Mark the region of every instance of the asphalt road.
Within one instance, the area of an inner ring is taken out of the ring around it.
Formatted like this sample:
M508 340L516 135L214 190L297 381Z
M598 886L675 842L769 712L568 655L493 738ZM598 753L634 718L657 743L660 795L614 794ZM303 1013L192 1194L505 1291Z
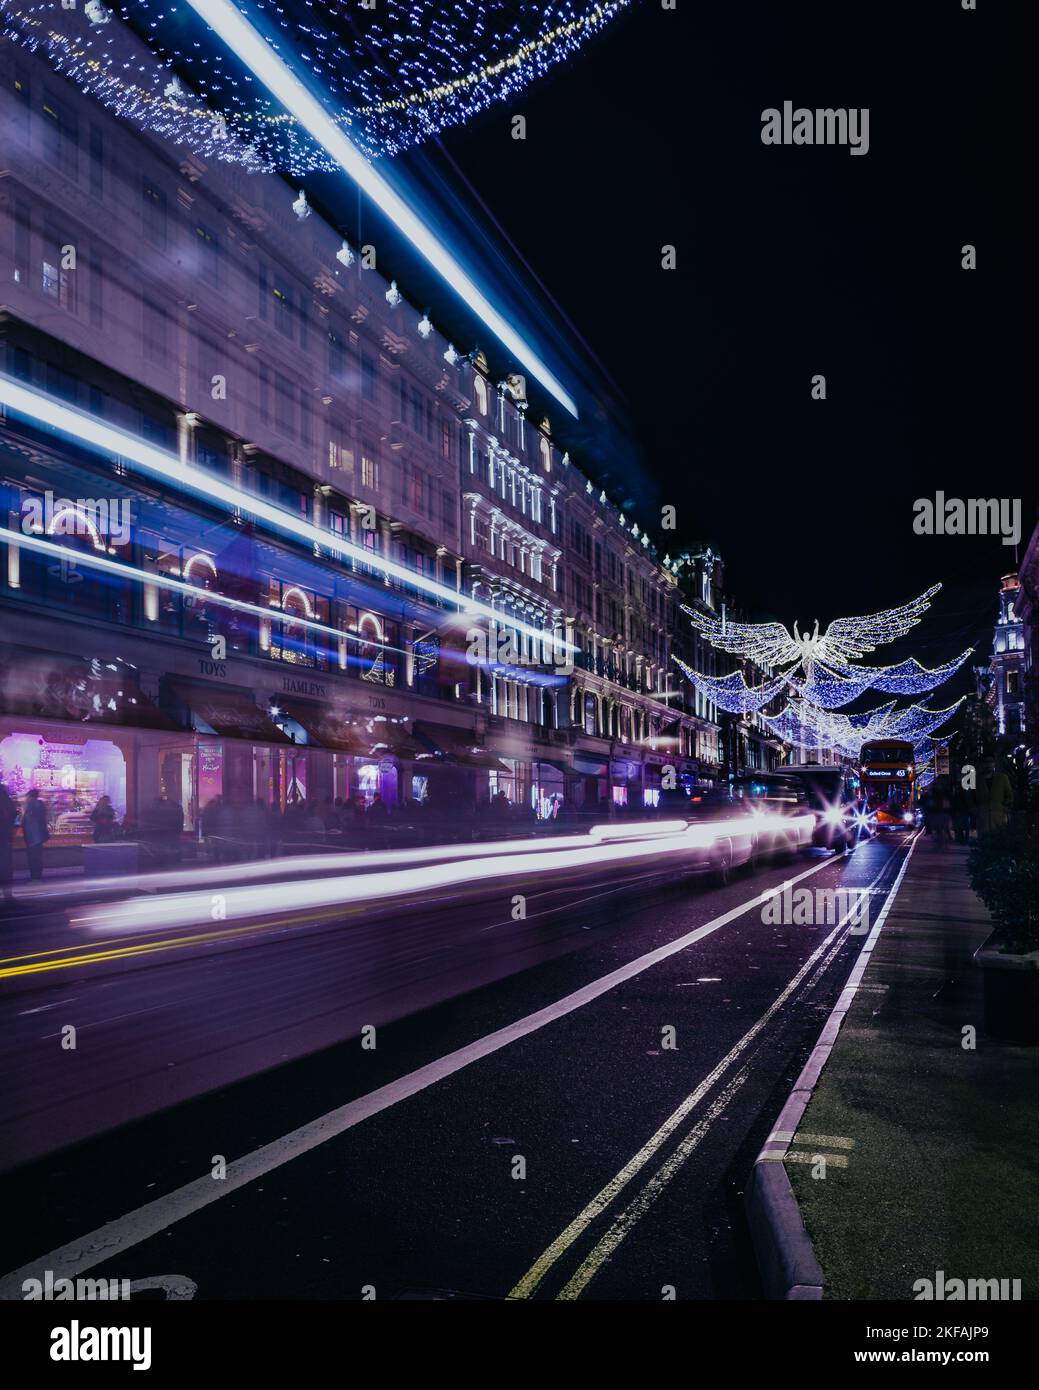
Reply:
M864 843L851 857L804 856L717 887L674 880L673 870L641 862L618 871L575 874L528 891L527 920L513 921L509 881L487 894L450 894L335 920L272 924L251 932L4 978L0 1041L5 1060L2 1142L14 1167L4 1175L3 1294L17 1298L25 1268L137 1281L177 1275L197 1299L526 1297L648 1300L760 1297L741 1201L751 1164L846 978L863 938L828 923L774 925L762 920L761 893L802 875L810 888L889 887L908 836ZM69 951L58 913L9 927L7 961ZM65 1023L77 1026L76 1051L60 1047ZM376 1025L374 1049L357 1036L364 1024Z

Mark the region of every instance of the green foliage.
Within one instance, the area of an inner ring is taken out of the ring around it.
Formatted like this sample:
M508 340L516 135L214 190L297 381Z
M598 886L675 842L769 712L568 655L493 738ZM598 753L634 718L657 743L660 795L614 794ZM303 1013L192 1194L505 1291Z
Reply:
M1014 954L1025 954L1039 950L1039 816L1023 813L1004 826L995 829L981 837L970 853L968 867L972 886L991 914L996 941L1003 952Z

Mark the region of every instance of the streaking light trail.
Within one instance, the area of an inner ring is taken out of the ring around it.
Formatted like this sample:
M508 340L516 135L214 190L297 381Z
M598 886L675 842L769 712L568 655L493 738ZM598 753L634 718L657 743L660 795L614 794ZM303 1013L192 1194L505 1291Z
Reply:
M693 856L722 839L753 833L749 817L747 821L667 822L662 834L652 824L638 827L635 839L586 840L578 847L537 849L517 861L512 854L486 853L457 862L277 883L231 887L223 894L225 919L230 922L282 912L299 913L420 894L444 888L468 887L521 872L525 878L645 858ZM98 931L183 928L211 921L212 893L207 891L159 895L102 904L73 916L73 926ZM794 833L805 844L810 837L815 817L764 816L752 828Z
M578 412L575 402L546 365L494 307L433 232L365 158L300 80L292 73L230 0L188 0L189 4L286 109L330 155L341 168L392 222L499 340L576 419Z
M336 550L374 570L419 589L436 598L500 624L505 624L542 642L547 631L509 618L506 614L340 536L179 459L119 428L0 374L0 405L26 418L59 431L102 454L114 454L162 480L246 514L308 543ZM160 584L163 577L116 564L112 569L132 577L144 575L149 582ZM76 551L77 563L101 568L92 556ZM35 538L8 531L27 547ZM558 637L557 645L572 652L578 649ZM299 626L310 621L292 614L291 622ZM278 610L258 609L265 617L278 616ZM183 586L197 597L199 590L196 586ZM73 552L58 546L56 551L67 556ZM314 624L323 631L339 631ZM216 601L215 591L204 591ZM161 585L172 588L174 580ZM246 609L256 606L237 604Z

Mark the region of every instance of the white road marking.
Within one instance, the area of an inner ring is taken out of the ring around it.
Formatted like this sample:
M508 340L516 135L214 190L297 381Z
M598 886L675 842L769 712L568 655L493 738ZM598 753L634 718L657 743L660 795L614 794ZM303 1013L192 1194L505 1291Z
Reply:
M694 1109L732 1067L807 976L826 951L830 959L815 972L817 978L841 948L847 925L858 909L853 906L812 953L777 998L700 1084L690 1093L643 1146L552 1243L510 1291L509 1298L529 1298L562 1255L615 1200L633 1177L643 1168ZM576 1299L704 1137L714 1118L725 1108L744 1078L742 1073L730 1081L686 1138L614 1222L561 1292L560 1299ZM890 859L880 870L870 887L877 883L889 867Z
M58 1270L72 1278L144 1241L281 1166L474 1063L560 1019L683 950L765 901L763 894L757 894L701 926L599 978L558 1001L336 1109L227 1165L225 1178L217 1181L207 1174L0 1278L0 1299L21 1299L24 1279L42 1277L40 1270ZM794 884L829 866L826 858L788 881Z
M59 1001L51 1004L47 1004L31 1009L18 1012L17 1017L28 1016L52 1009L62 1007L66 1004L72 1002L82 996L72 996L71 998Z
M855 1144L855 1140L850 1137L819 1135L798 1131L791 1142L819 1147L851 1149Z
M161 1290L166 1301L188 1301L193 1299L197 1289L197 1284L186 1276L174 1275L156 1275L129 1282L129 1295L155 1290Z

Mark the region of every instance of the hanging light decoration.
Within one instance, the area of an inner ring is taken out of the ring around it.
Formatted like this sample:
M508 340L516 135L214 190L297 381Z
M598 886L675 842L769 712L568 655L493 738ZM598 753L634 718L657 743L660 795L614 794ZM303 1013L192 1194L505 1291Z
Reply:
M909 603L863 617L835 619L821 635L817 620L811 633L802 635L796 622L792 634L779 622L756 624L733 623L710 612L683 606L695 629L716 648L760 669L787 668L759 685L749 685L742 669L720 677L709 677L680 661L676 662L701 694L719 709L736 714L760 713L786 689L790 695L780 713L760 716L772 733L791 744L829 750L847 757L857 757L863 741L885 736L918 742L945 723L962 701L942 710L930 710L918 704L898 711L894 700L865 713L842 715L833 712L872 690L898 695L916 695L936 688L957 671L972 653L972 649L933 669L912 658L885 667L854 665L869 650L903 636L917 624L941 585L935 585Z
M273 51L325 96L329 112L370 160L393 155L430 139L451 126L465 124L495 104L513 101L521 91L572 57L628 7L632 0L551 0L538 4L498 0L456 0L448 7L429 0L383 0L366 6L353 0L323 0L323 4L284 8L275 0L254 0L252 7ZM212 50L203 40L204 30L178 7L161 0L135 0L112 7L151 47L152 63L130 63L110 44L112 12L97 0L90 0L84 14L58 0L1 0L10 35L45 52L56 69L123 115L155 132L186 144L202 158L215 157L210 129L212 105L220 108L241 145L231 141L223 158L241 158L241 146L257 140L269 167L296 175L335 169L325 152L255 84L242 81L233 55ZM190 91L168 93L172 66L184 75Z
M930 605L929 600L942 586L937 583L910 603L863 617L835 619L821 636L817 619L812 634L801 635L795 621L792 635L782 623L744 624L720 619L714 614L683 606L694 626L715 648L766 666L801 664L807 672L817 660L839 669L880 645L905 635L921 618Z
M779 696L786 684L786 678L781 676L757 686L748 686L743 671L739 670L723 677L710 677L696 671L677 656L675 662L687 677L706 699L725 712L743 715L759 710Z
M847 716L824 710L806 701L792 701L776 716L762 715L763 722L775 735L792 744L827 749L849 758L857 758L864 742L884 738L906 740L915 744L947 722L963 702L963 697L949 706L935 711L916 704L897 711L894 700L867 712Z

